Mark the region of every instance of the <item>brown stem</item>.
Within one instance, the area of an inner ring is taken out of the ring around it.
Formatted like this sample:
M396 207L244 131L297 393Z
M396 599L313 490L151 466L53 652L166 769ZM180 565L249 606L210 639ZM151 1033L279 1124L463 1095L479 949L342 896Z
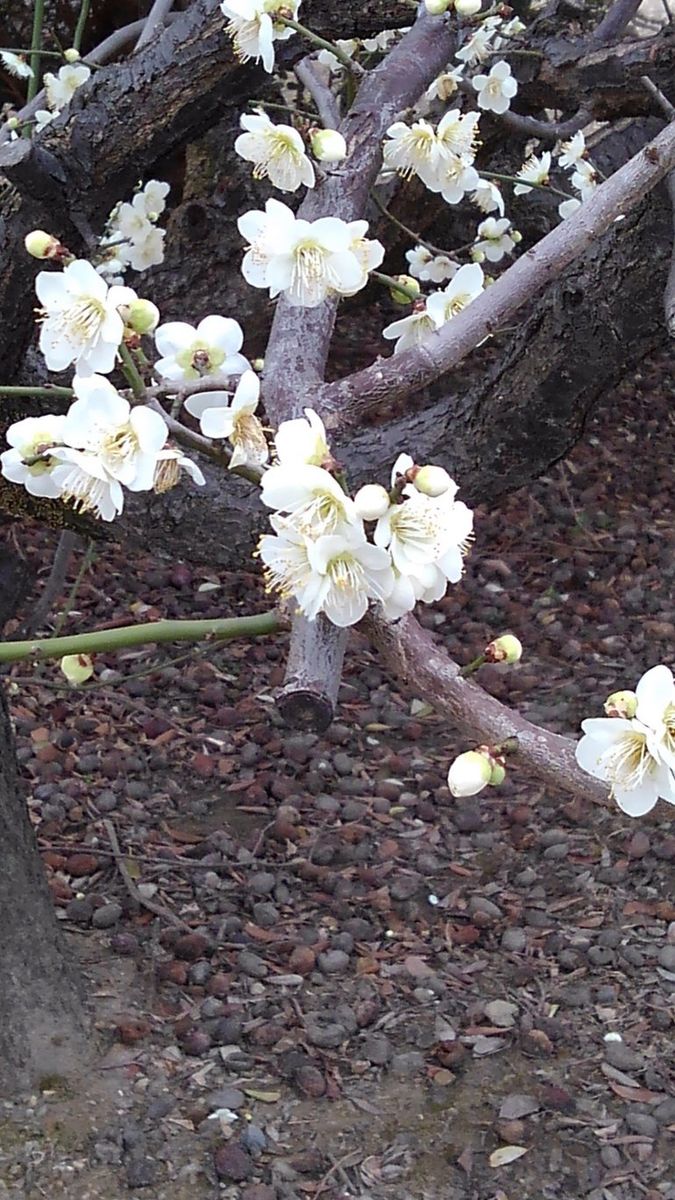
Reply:
M596 27L592 34L592 41L598 44L605 44L616 40L621 37L635 16L641 4L641 0L616 0Z
M507 739L518 738L517 760L530 768L546 783L598 803L606 803L608 794L605 786L585 773L575 762L574 741L534 725L487 693L477 684L461 677L460 668L419 624L414 617L408 616L391 625L372 613L361 624L382 655L389 671L415 695L425 697L440 712L448 716L457 727L486 744L501 743Z

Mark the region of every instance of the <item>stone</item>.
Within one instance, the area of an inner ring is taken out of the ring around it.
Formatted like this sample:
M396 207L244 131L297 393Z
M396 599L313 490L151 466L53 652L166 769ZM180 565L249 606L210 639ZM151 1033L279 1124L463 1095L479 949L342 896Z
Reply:
M401 1078L405 1078L416 1074L424 1068L425 1062L425 1057L423 1053L419 1051L409 1051L396 1054L391 1061L391 1070L393 1074Z
M319 954L317 960L317 964L320 970L325 974L339 974L345 971L349 965L349 954L342 950L336 949L332 949Z
M236 1183L243 1182L250 1178L255 1169L253 1161L249 1153L238 1143L229 1142L219 1145L216 1149L214 1155L214 1166L219 1179Z
M607 1061L613 1066L620 1070L628 1072L644 1070L646 1065L644 1058L636 1051L632 1049L623 1042L610 1041L604 1043L604 1054Z
M388 1038L382 1035L373 1034L367 1037L364 1041L361 1051L371 1064L379 1066L385 1065L392 1058L393 1048L391 1043Z
M238 966L240 971L252 978L261 979L266 977L268 973L268 968L264 960L254 953L243 949L238 956Z
M93 927L101 930L108 929L118 922L122 915L122 906L116 903L110 903L97 908L92 915L91 922Z
M502 948L513 953L519 953L525 951L527 944L527 938L525 932L522 928L515 927L505 930L502 936L501 943Z
M344 1026L335 1022L326 1021L313 1014L308 1014L305 1018L305 1028L308 1040L311 1044L323 1049L335 1049L341 1045L347 1035L347 1031Z
M150 1187L156 1184L159 1164L156 1159L146 1156L134 1156L127 1161L125 1170L127 1185L130 1189Z
M671 945L667 944L660 950L658 958L659 965L670 972L675 972L675 944Z
M224 1086L209 1094L207 1102L212 1111L219 1108L227 1108L235 1111L243 1107L246 1102L245 1094L239 1089L235 1087Z
M628 1127L633 1133L650 1137L657 1137L659 1129L658 1123L654 1116L641 1112L629 1111L626 1117L626 1123Z

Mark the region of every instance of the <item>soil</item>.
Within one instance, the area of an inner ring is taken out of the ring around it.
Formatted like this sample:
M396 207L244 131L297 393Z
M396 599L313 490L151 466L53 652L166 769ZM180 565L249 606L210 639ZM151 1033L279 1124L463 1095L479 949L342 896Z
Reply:
M97 657L95 682L77 691L65 687L54 664L10 671L19 758L56 909L84 971L102 1054L96 1071L75 1081L45 1079L35 1097L0 1106L0 1198L106 1200L128 1195L155 1200L348 1200L674 1200L675 834L672 809L663 804L638 823L618 811L557 795L513 767L504 786L460 803L444 785L450 759L466 746L423 699L404 697L357 633L353 636L336 721L322 738L283 728L272 703L283 673L284 639L196 648L154 647ZM493 635L510 628L526 645L521 665L481 671L484 686L540 723L572 735L617 687L631 687L646 667L675 657L672 465L675 431L667 362L655 359L599 410L575 452L536 484L476 519L477 538L463 582L421 616L454 655L468 662ZM83 575L64 608L63 629L72 632L130 619L243 613L267 606L255 574L221 574L196 560L187 564L107 549ZM50 532L25 530L26 551L47 573L55 542ZM119 863L112 854L111 823L122 849Z

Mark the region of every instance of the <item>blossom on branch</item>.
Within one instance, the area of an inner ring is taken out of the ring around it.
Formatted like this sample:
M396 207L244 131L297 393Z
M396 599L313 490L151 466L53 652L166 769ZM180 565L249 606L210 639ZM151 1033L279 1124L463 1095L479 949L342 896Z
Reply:
M30 494L39 497L57 498L60 494L60 489L53 477L53 469L59 461L48 453L50 448L62 444L65 415L47 414L39 417L28 417L10 425L6 432L5 437L11 448L0 455L0 460L2 475L11 482L23 485Z
M323 421L314 410L306 408L304 417L282 422L277 430L274 441L278 461L282 466L307 465L321 466L329 457L330 453Z
M232 40L236 57L243 63L252 59L262 63L264 70L271 74L274 66L274 41L287 40L295 31L274 17L281 12L296 20L301 0L222 0L221 10L228 19L227 31Z
M659 797L675 805L675 686L672 673L667 667L660 665L646 671L635 688L636 701L635 716L631 718L618 716L586 719L582 723L583 736L576 746L577 763L590 774L610 784L612 794L621 809L631 816L641 816L652 810Z
M496 210L503 216L505 209L504 200L500 191L496 184L491 181L480 178L476 187L471 196L471 201L484 212L489 213Z
M281 124L275 125L263 111L259 109L253 114L243 114L240 119L241 126L246 131L237 137L234 148L241 157L254 164L253 176L258 179L267 177L273 185L283 191L294 191L304 184L311 189L315 184L315 171L306 153L302 138L297 130L290 126Z
M274 465L264 473L261 484L261 499L265 505L286 515L288 521L309 538L335 532L342 526L358 524L358 518L354 503L334 477L322 467L310 464L304 465Z
M516 244L511 234L511 225L508 218L497 219L489 217L478 225L477 232L477 240L473 248L491 262L499 262L505 255L510 254Z
M510 106L511 99L517 94L518 88L517 80L512 77L510 65L503 59L493 65L488 75L476 75L472 80L473 87L477 92L477 103L480 108L499 114L506 112Z
M408 263L411 276L425 282L441 283L450 278L458 271L458 264L445 255L434 255L423 246L417 245L414 249L407 251L405 256Z
M227 406L204 407L199 418L201 430L205 436L216 439L228 438L234 448L229 465L230 469L245 465L260 466L266 462L269 456L268 446L262 426L255 414L259 402L260 384L258 376L249 369L240 377L231 405ZM207 393L199 399L203 400L211 394Z
M243 342L243 331L236 320L215 314L203 318L196 328L184 322L169 322L159 326L155 332L155 343L161 357L155 364L155 370L162 378L179 381L191 381L210 374L220 374L226 376L240 375L250 367L248 360L239 352Z
M87 260L75 260L61 272L40 272L36 279L36 293L42 307L40 314L41 326L39 344L49 370L61 371L74 362L78 376L96 372L106 374L113 370L118 348L123 338L124 324L119 309L137 300L136 293L128 287L107 285L93 266Z
M79 63L75 65L67 64L61 67L57 75L49 72L44 73L43 81L46 93L48 108L55 113L60 112L70 101L76 90L88 80L91 74L90 68L85 63Z
M0 50L0 60L7 71L16 78L27 79L33 77L33 71L23 55L19 55L7 50Z
M528 194L533 188L529 184L541 186L547 184L551 165L551 153L547 151L540 156L530 155L518 172L516 176L524 182L514 185L514 195Z
M384 252L380 242L364 239L369 225L364 221L348 223L337 218L325 217L310 222L296 217L290 208L278 201L269 199L265 211L253 210L239 218L238 228L249 245L241 265L244 277L253 287L268 288L272 298L283 293L291 306L316 307L332 294L348 296L366 286L368 270L381 261Z

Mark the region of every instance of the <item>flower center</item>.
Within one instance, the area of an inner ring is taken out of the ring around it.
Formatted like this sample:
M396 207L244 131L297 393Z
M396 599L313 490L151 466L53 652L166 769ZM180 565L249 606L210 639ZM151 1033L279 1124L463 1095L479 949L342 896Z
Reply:
M135 456L139 451L138 439L130 426L125 426L104 437L101 448L101 456L107 463L112 472L124 464L128 458Z
M261 424L253 414L244 412L235 417L230 441L235 445L241 446L246 450L247 456L264 462L267 455L267 442Z
M351 555L340 555L330 561L327 565L327 574L333 587L340 592L352 594L363 589L363 569L360 563Z
M613 787L618 786L631 790L638 788L654 769L655 761L648 749L646 735L631 729L621 736L606 754L604 761L609 781Z
M92 297L79 297L57 314L50 314L43 310L41 315L52 322L71 340L81 344L95 340L106 317L106 311L104 303Z
M284 158L290 158L296 165L300 160L302 156L297 147L289 136L282 133L274 133L266 138L266 151L264 157L255 164L252 175L259 180L267 176L270 165Z

